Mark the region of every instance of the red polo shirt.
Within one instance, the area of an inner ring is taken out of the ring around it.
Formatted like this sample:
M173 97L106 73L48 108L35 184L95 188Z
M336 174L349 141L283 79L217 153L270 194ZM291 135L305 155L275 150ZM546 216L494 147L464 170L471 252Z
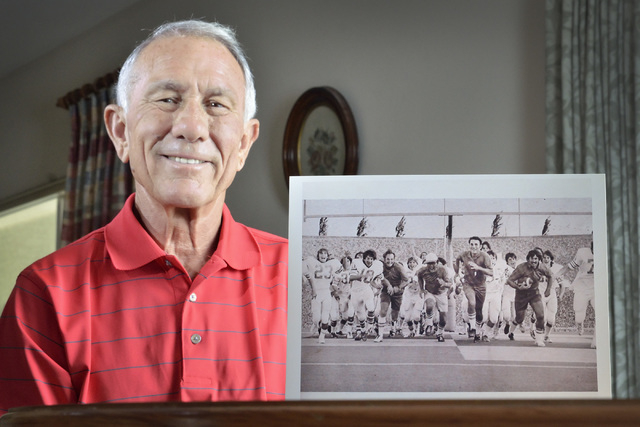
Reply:
M0 320L0 416L13 406L76 403L174 401L258 400L284 399L285 390L288 243L285 239L235 223L225 205L217 250L195 279L191 279L178 260L161 249L133 216L133 195L117 217L108 225L36 262L21 273Z

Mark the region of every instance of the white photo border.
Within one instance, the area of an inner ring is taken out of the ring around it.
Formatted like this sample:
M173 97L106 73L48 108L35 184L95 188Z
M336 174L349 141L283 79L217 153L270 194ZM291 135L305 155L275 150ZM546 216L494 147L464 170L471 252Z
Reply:
M605 178L603 174L585 174L581 175L387 175L365 176L296 176L290 178L289 199L289 275L287 369L286 400L447 399L608 399L612 398L609 323ZM301 392L302 300L301 278L302 274L302 230L304 214L303 210L304 200L363 199L413 199L558 198L564 197L592 198L592 207L594 255L599 267L595 271L595 284L607 283L607 286L596 286L595 297L599 302L595 308L597 348L597 391L579 392L546 391L542 392L326 392Z

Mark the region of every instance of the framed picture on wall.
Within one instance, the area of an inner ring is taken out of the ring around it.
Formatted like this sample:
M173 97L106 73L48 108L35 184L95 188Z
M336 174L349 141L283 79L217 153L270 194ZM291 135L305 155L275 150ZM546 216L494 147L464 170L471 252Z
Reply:
M342 95L335 89L327 86L311 88L301 95L294 105L288 119L285 131L283 147L283 161L285 178L288 185L290 176L351 175L357 173L358 161L358 138L356 126L350 107Z
M464 175L460 176L359 176L291 177L290 188L289 324L288 331L287 399L568 399L611 398L611 375L609 345L605 181L602 175Z

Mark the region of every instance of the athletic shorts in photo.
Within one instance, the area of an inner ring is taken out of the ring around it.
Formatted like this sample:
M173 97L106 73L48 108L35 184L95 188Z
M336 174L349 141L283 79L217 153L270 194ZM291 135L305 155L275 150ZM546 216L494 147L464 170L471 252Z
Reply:
M448 296L446 292L439 294L433 294L427 291L425 293L425 302L430 300L435 301L435 305L437 309L440 313L446 313L448 310Z

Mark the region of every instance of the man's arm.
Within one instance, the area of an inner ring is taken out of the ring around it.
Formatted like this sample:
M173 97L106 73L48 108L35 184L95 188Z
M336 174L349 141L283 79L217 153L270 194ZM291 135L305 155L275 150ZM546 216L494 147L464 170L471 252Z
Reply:
M404 289L407 286L411 283L412 273L409 269L400 263L396 262L394 267L400 272L401 280L397 290L395 288L394 291L396 293L401 293Z
M552 288L557 282L556 276L551 269L545 266L545 274L547 277L548 284L546 288L544 296L549 298L551 291Z
M478 271L483 273L487 276L493 276L493 270L492 268L488 268L481 266L474 262L470 261L467 265L471 270Z
M443 266L442 271L443 271L442 278L439 277L438 280L440 284L441 287L446 288L451 288L453 285L453 281L451 277L449 275L446 269Z
M61 334L57 315L47 292L47 287L21 275L6 305L0 321L0 397L0 417L13 407L37 405L69 404L76 403L78 399L68 370L67 353L65 343Z
M513 288L515 289L519 289L519 285L518 287L517 282L521 277L523 277L522 269L519 268L519 266L515 268L515 269L507 279L507 284Z
M462 259L460 254L455 260L453 264L454 271L456 275L459 274L459 264L461 259Z

